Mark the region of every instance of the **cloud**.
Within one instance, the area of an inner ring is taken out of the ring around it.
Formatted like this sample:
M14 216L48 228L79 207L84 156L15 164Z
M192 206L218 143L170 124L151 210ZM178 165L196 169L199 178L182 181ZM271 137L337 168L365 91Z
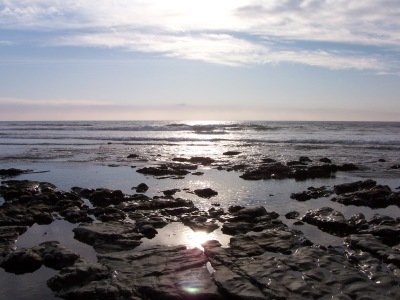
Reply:
M95 0L19 0L17 1L0 1L0 27L11 30L50 31L55 34L46 43L50 45L82 47L83 46L116 48L137 52L151 53L164 56L203 61L234 66L256 64L296 63L335 69L373 70L379 72L390 72L400 68L398 63L393 63L399 55L400 43L400 6L397 0L271 0L267 1L257 0L246 1L242 0L197 1L183 0L160 1L152 0L121 0L117 1Z

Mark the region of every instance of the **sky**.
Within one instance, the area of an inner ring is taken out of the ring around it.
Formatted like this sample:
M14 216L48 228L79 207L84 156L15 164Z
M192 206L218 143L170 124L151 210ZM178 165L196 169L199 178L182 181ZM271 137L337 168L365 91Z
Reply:
M0 0L0 120L188 120L315 120L400 121L400 0L200 0Z

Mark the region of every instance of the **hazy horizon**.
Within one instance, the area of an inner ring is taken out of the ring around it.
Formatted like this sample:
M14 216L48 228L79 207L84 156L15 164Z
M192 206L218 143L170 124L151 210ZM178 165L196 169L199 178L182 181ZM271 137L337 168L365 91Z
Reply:
M192 1L175 0L171 1L84 1L72 0L62 1L34 0L0 1L0 120L230 120L369 121L400 121L400 37L400 4L397 0L359 1L276 0Z

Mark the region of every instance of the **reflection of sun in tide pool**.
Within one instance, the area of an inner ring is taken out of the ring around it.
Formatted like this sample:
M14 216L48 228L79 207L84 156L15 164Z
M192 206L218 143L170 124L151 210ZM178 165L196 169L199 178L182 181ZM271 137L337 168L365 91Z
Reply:
M211 240L214 238L205 232L199 231L194 231L189 233L188 233L186 237L186 244L188 248L197 248L203 250L202 244L209 240Z

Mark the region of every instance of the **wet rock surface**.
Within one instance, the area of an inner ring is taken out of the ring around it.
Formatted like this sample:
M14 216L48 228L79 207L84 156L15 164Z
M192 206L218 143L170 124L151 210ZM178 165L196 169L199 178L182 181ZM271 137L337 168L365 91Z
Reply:
M210 188L205 188L203 189L198 189L194 190L194 193L198 196L202 198L210 198L215 196L218 195L218 192Z
M79 259L78 255L59 245L59 243L55 241L43 243L35 247L27 249L23 248L10 252L2 261L0 265L3 268L8 272L17 274L30 273L35 271L43 265L58 270L72 265Z
M299 201L306 201L311 199L315 199L323 197L327 197L333 194L333 191L328 188L329 187L323 186L321 187L316 188L314 187L310 187L306 189L308 190L298 193L292 193L290 197Z
M395 205L400 206L400 193L392 191L389 186L377 185L375 181L371 180L367 180L365 181L359 181L347 184L337 185L334 188L335 193L339 196L333 198L332 200L347 205L363 206L367 206L373 208L383 208L391 205Z
M149 197L142 194L127 195L117 190L73 188L71 193L60 191L53 184L31 181L4 181L0 189L5 202L0 208L0 266L8 272L19 274L33 272L42 266L60 270L57 275L48 280L48 285L58 297L66 299L289 299L363 299L367 297L379 299L396 299L400 291L400 219L377 215L367 220L361 213L346 219L343 214L328 207L308 211L300 220L337 236L344 237L342 246L330 247L315 245L301 232L285 225L278 214L261 206L246 207L230 206L227 211L218 207L213 207L206 211L198 210L191 201L173 197L178 190L166 190L159 196ZM73 230L76 239L93 247L98 255L98 263L90 263L56 242L46 242L28 249L22 248L15 249L15 239L34 223L47 224L52 222L56 217L80 224ZM158 229L177 221L195 230L212 232L221 227L222 232L231 236L229 247L224 249L218 241L208 241L203 245L204 251L183 246L153 246L145 248L137 248L145 237L149 239L160 234ZM337 197L347 197L366 193L374 199L396 197L392 191L375 193L374 188L381 189L374 181L334 186ZM304 158L291 166L279 165L292 171L310 169L312 162ZM332 191L324 187L307 189L312 197L318 197ZM296 212L286 214L287 218L298 219L300 214ZM94 207L87 207L83 199L88 199Z
M162 176L184 176L190 173L190 170L194 170L197 169L197 165L187 164L180 164L176 163L172 164L162 164L158 166L141 168L136 170L136 172L146 175L150 175L159 177Z
M13 168L8 168L10 169L0 169L0 178L15 177L22 174L25 174L33 172L32 170L25 170Z

